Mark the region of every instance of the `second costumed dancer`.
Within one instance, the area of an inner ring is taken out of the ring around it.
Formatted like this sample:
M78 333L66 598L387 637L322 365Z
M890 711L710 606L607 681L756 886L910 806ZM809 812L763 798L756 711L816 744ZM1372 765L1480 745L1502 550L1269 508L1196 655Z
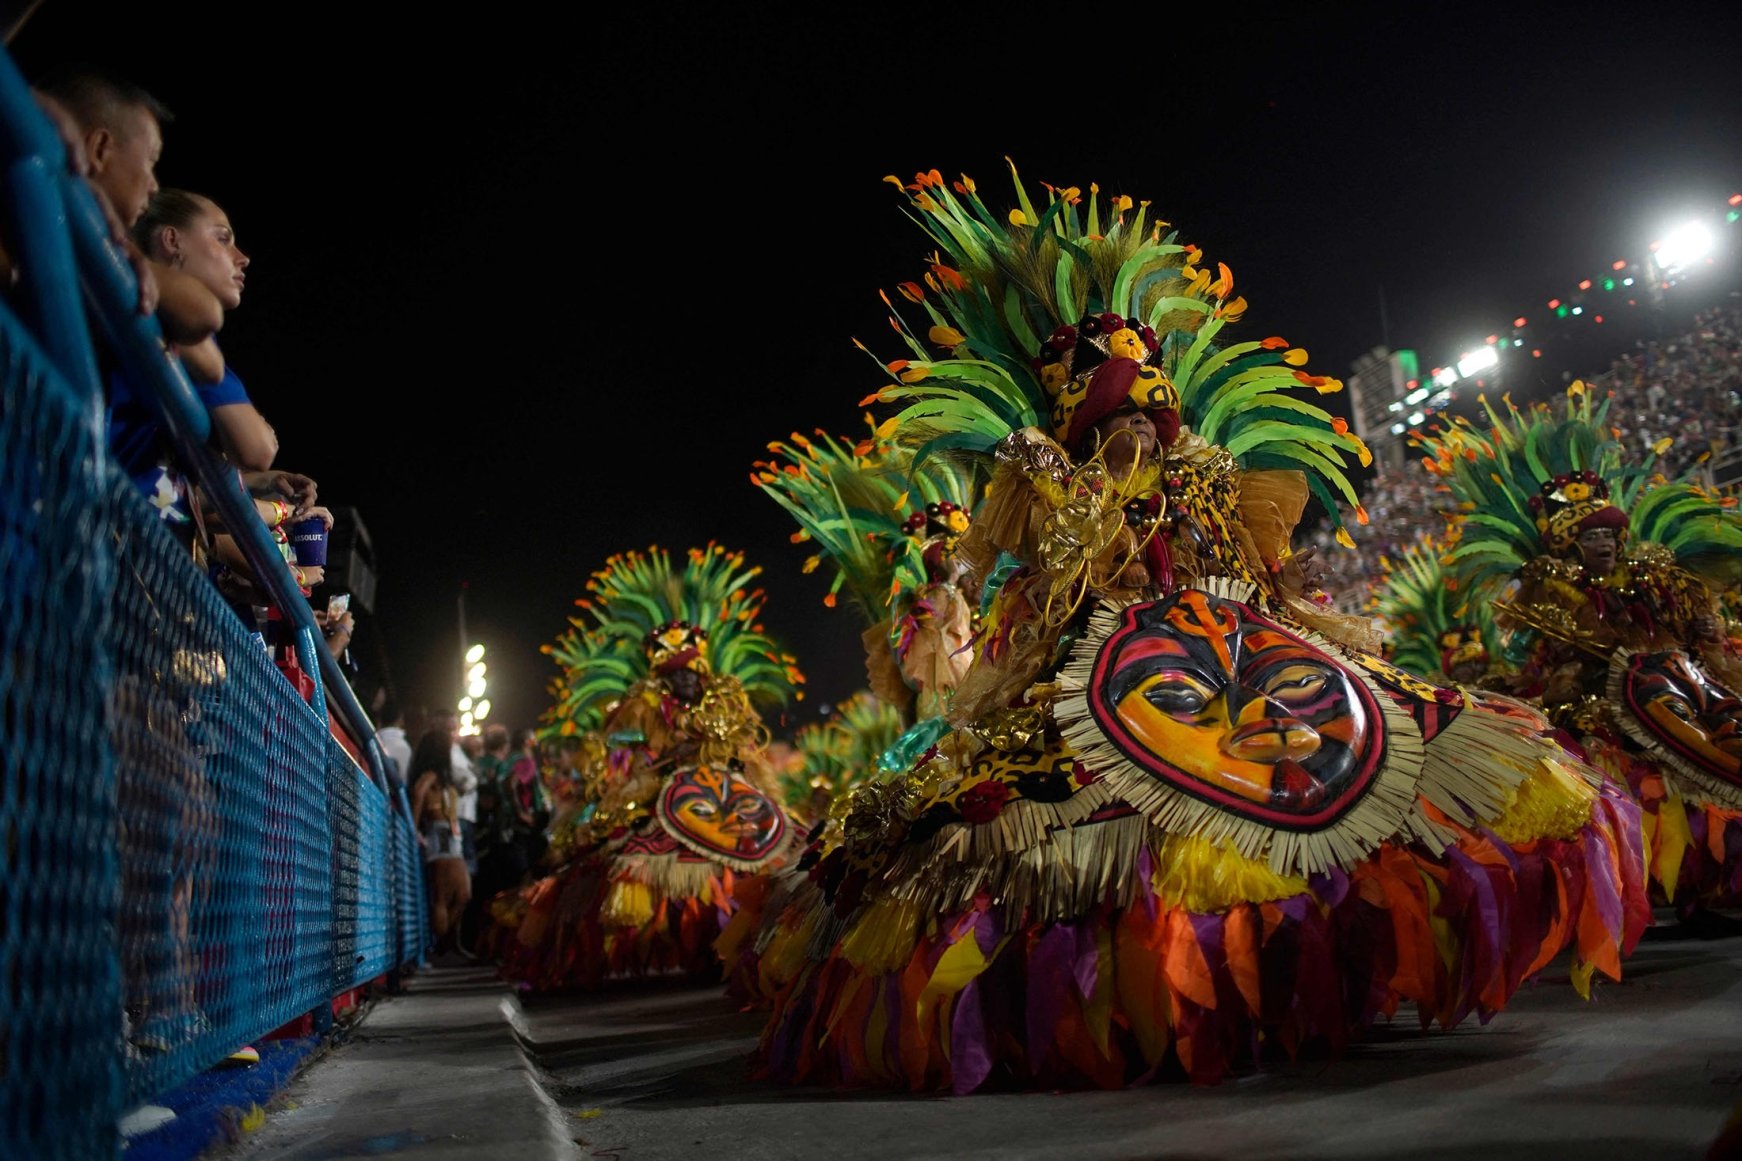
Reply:
M994 214L966 178L950 184L934 171L905 186L911 210L939 251L924 282L905 291L930 320L889 370L894 435L917 454L971 460L992 485L955 548L980 624L936 742L901 776L859 787L844 806L840 844L806 854L811 892L794 894L760 953L792 966L762 1040L765 1071L783 1080L971 1091L988 1084L1114 1086L1175 1071L1208 1082L1267 1053L1331 1046L1412 1001L1424 1023L1493 1013L1559 950L1573 947L1581 984L1598 968L1612 977L1645 921L1636 807L1538 731L1538 721L1414 679L1379 659L1370 623L1330 612L1288 539L1310 496L1355 502L1340 463L1366 449L1306 397L1341 385L1301 370L1307 354L1278 337L1217 345L1245 309L1228 270L1177 239L1129 198L1052 187L1038 208L1018 181L1016 209Z
M712 944L731 915L737 880L776 868L798 849L803 833L781 807L777 779L766 758L768 734L754 705L773 708L789 700L803 676L765 634L759 619L764 599L742 557L711 545L691 551L680 567L660 548L613 557L589 582L572 629L547 650L563 669L553 686L552 731L558 739L577 739L581 795L552 841L553 873L494 904L505 976L535 991L592 986L608 978L678 971L705 978L718 970Z
M1491 611L1504 636L1500 670L1486 682L1538 703L1555 723L1577 737L1591 761L1641 803L1651 883L1657 896L1698 929L1717 935L1737 929L1708 910L1742 905L1742 697L1742 650L1716 596L1742 577L1742 521L1734 502L1687 480L1669 481L1653 473L1653 464L1628 465L1607 424L1608 401L1596 402L1583 383L1575 383L1559 407L1489 409L1485 433L1463 422L1423 440L1427 466L1445 483L1460 515L1457 543L1447 551L1444 564L1471 606Z

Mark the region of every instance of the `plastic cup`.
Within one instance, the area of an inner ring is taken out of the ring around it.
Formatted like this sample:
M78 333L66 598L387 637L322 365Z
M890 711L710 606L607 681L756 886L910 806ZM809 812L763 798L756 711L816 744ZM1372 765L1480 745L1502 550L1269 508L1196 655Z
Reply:
M290 541L297 565L325 567L327 561L328 535L329 530L325 520L319 517L308 517L290 526Z

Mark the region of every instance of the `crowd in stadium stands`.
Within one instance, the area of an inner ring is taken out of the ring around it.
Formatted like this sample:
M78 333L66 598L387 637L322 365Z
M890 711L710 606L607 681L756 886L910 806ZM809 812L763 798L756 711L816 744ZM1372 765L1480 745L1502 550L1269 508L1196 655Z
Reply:
M1630 455L1642 461L1664 438L1671 441L1658 458L1659 469L1672 478L1692 470L1704 471L1742 454L1742 308L1727 305L1697 314L1689 331L1668 340L1648 342L1616 359L1609 368L1589 381L1596 389L1614 392L1609 418ZM1371 519L1368 525L1348 524L1354 550L1337 545L1332 524L1326 519L1303 532L1302 543L1313 545L1330 573L1324 584L1346 612L1361 609L1384 573L1381 561L1422 534L1443 531L1448 503L1444 494L1413 460L1400 471L1382 469L1363 486L1362 499Z
M1642 457L1663 438L1673 441L1658 461L1665 474L1674 477L1698 466L1703 458L1720 459L1742 445L1742 309L1722 306L1696 316L1690 332L1665 342L1651 342L1618 358L1607 371L1593 378L1594 385L1615 392L1610 416L1630 453Z
M1328 570L1323 587L1336 597L1339 608L1352 613L1364 607L1371 585L1384 575L1382 561L1424 534L1438 535L1445 530L1449 500L1434 480L1412 461L1400 470L1381 468L1364 487L1362 497L1370 519L1365 526L1350 520L1346 526L1354 545L1353 549L1337 544L1330 520L1322 520L1305 532L1304 542L1316 547L1316 556Z

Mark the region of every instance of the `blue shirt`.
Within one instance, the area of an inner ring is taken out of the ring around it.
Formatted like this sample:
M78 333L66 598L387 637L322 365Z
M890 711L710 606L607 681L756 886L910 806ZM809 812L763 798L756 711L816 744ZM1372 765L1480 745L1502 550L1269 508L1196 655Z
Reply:
M187 520L185 493L173 445L154 400L119 367L108 376L109 397L107 412L108 444L113 459L160 512L164 519L176 524ZM216 384L195 384L196 393L209 412L223 406L251 402L244 386L233 370L226 366L225 377Z
M154 401L121 370L117 369L109 375L108 444L115 461L129 476L137 476L173 457L173 448ZM243 384L232 369L226 367L224 378L216 384L195 384L196 393L209 412L222 406L251 402Z

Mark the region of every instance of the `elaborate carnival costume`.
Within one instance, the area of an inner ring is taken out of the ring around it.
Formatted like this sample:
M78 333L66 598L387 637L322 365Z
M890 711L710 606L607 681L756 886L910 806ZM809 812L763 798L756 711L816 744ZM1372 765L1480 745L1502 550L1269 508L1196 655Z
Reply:
M956 551L987 595L971 661L947 713L951 729L900 778L863 786L849 799L840 846L806 854L815 891L805 912L786 916L761 954L797 971L777 997L761 1050L767 1072L780 1079L973 1090L988 1082L1117 1085L1175 1068L1210 1081L1271 1046L1333 1045L1410 999L1426 1023L1492 1012L1564 945L1576 944L1582 981L1595 964L1611 975L1643 921L1635 810L1526 723L1413 679L1356 646L1377 647L1368 623L1329 612L1289 559L1288 538L1310 494L1354 500L1339 463L1360 441L1293 390L1340 386L1299 370L1307 355L1278 337L1215 348L1217 334L1244 311L1228 270L1146 224L1147 208L1058 188L1038 210L1018 183L1018 209L995 216L965 179L949 188L934 170L907 187L913 211L940 249L924 287L904 289L930 316L929 347L897 320L913 356L888 364L898 439L990 468L992 487Z
M604 978L669 970L708 974L716 965L711 945L731 913L735 880L780 865L803 837L779 805L778 790L764 752L768 737L752 702L775 706L787 700L803 677L767 637L759 621L764 595L748 586L759 570L746 568L742 556L711 546L691 551L680 569L661 548L613 557L588 583L589 596L577 602L585 614L548 651L562 668L550 716L556 736L582 738L578 757L585 800L552 842L557 871L517 895L498 900L497 917L515 936L505 941L504 974L537 989L592 985Z
M1382 558L1383 578L1372 609L1386 627L1386 658L1399 668L1430 681L1472 686L1489 674L1499 649L1498 632L1487 604L1468 601L1455 580L1446 575L1442 558L1449 545L1424 535L1403 549L1395 561Z
M893 427L886 423L853 445L818 430L814 439L793 432L789 441L768 444L776 459L755 464L751 480L792 515L801 527L795 538L818 548L805 567L810 572L826 558L835 572L826 602L832 606L844 586L869 623L863 637L872 692L884 702L923 721L941 715L968 665L976 594L963 592L964 569L955 550L969 526L977 489L985 482L975 467L938 459L918 465L912 451L892 441Z
M1687 482L1668 482L1645 466L1628 468L1606 425L1608 402L1594 404L1582 383L1574 383L1562 408L1488 410L1491 426L1485 435L1466 423L1424 440L1429 466L1446 483L1464 513L1459 543L1446 554L1445 565L1472 602L1491 606L1508 635L1504 657L1519 675L1496 685L1538 703L1555 722L1579 738L1591 761L1630 788L1642 806L1651 880L1665 900L1692 906L1742 904L1742 701L1742 658L1726 635L1718 593L1735 584L1742 567L1742 522L1732 501Z
M844 588L868 624L862 635L872 693L851 699L841 722L803 731L797 741L808 750L807 763L827 772L830 812L814 814L814 841L831 850L841 837L840 814L852 787L906 768L949 728L942 716L970 662L977 601L956 551L970 524L971 509L985 477L975 464L936 459L918 464L912 450L892 441L893 423L877 425L867 416L870 434L854 444L817 430L813 439L797 433L767 446L776 459L755 464L751 479L801 525L794 542L807 542L819 550L804 563L808 573L827 560L835 573L825 603L833 607ZM772 1000L801 965L796 956L763 956L780 931L816 905L816 887L803 870L789 867L769 878L744 883L738 893L738 910L716 948L729 968L732 995L751 1002Z

